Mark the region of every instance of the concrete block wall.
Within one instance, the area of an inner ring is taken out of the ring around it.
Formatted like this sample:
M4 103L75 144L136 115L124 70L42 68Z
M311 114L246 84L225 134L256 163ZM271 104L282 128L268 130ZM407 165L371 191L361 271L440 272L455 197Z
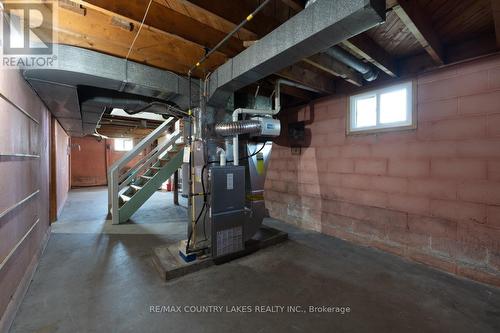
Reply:
M416 130L350 136L345 134L348 96L340 96L319 100L301 108L283 111L282 118L284 122L306 121L307 143L299 155L292 155L286 135L274 146L266 181L266 205L272 217L356 243L370 246L417 261L448 272L486 283L500 286L500 55L451 67L416 77L418 122Z

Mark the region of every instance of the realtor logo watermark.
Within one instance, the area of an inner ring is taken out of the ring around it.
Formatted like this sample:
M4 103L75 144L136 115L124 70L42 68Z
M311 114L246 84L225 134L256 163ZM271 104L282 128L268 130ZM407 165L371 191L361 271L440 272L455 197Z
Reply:
M55 1L37 0L26 1L14 0L7 0L0 3L1 17L2 22L1 43L2 56L0 68L39 68L54 67L57 57L54 46L55 42L54 25L56 16L55 11L57 3Z

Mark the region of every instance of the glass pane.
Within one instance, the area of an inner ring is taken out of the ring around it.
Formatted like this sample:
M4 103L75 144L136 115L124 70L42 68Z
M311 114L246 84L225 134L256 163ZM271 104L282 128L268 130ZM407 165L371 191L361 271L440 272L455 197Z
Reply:
M115 151L128 151L132 150L133 146L133 140L131 139L123 139L119 138L114 140Z
M116 139L114 140L115 150L118 151L124 150L123 149L123 139Z
M124 149L125 151L129 151L132 150L133 146L133 141L132 139L128 139L124 141Z
M355 128L369 127L376 126L376 107L377 105L376 96L372 96L356 100L356 107Z
M402 89L386 93L380 95L380 122L383 124L401 122L407 121L407 88Z

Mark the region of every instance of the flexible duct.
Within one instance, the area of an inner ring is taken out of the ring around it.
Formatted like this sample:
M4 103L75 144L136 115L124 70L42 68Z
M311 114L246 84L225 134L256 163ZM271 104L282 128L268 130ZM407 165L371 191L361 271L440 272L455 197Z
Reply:
M374 69L369 65L361 61L357 58L353 56L349 53L345 51L339 47L335 46L326 50L325 53L329 55L335 59L352 68L358 72L362 74L363 78L367 81L374 81L378 76L378 71Z
M225 122L216 124L215 129L216 133L222 136L232 136L244 134L256 133L261 131L261 123L257 120L240 120L242 121L229 122Z

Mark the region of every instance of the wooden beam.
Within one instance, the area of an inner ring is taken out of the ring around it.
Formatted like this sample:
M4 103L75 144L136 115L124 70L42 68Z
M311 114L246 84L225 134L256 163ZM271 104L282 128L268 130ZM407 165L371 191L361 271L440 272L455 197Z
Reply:
M323 93L329 94L333 94L335 91L335 85L334 80L330 78L323 75L320 75L309 69L303 67L299 65L294 65L281 70L275 74L281 77L301 84L310 87Z
M134 31L127 31L111 23L113 15L119 15L109 11L89 6L85 17L63 9L58 12L58 19L54 29L56 31L59 43L82 47L124 58L126 56L141 23L131 19L134 26ZM130 55L130 60L173 71L185 75L191 66L203 56L205 52L202 46L177 36L146 25L144 25ZM213 70L226 61L227 57L220 52L216 52L204 63L203 67L196 71L195 76L203 76L203 70Z
M477 58L485 57L489 55L496 55L500 54L499 50L496 46L496 41L493 32L482 36L448 45L446 51L447 64L443 66L438 66L425 52L418 55L411 56L398 61L399 76L401 80L415 78L417 75L434 70L439 67L444 68L454 66L459 63L465 62ZM393 77L383 76L372 82L367 82L364 89L382 87L395 81ZM358 88L340 81L336 86L337 93L342 94L352 94L360 92Z
M282 94L283 94L297 98L304 101L309 101L319 96L317 94L295 87L284 85L282 85L280 89Z
M493 16L495 28L496 40L496 44L499 49L500 47L500 1L496 0L491 0L491 3Z
M348 39L341 44L350 51L355 54L371 63L382 71L389 75L393 77L397 77L397 68L396 63L392 57L381 47L373 41L370 37L365 34L361 34Z
M235 24L238 24L244 20L248 14L250 14L258 5L255 0L240 0L236 1L224 0L184 0L196 5L210 12ZM245 25L247 29L255 33L260 37L262 37L273 30L282 23L271 17L265 15L261 12L252 20Z
M50 206L49 215L49 222L52 223L57 220L57 159L56 144L57 146L56 137L56 131L57 121L55 117L51 114L50 131L50 167L49 186L50 190L49 195Z
M187 0L153 0L156 2L186 16L188 16L210 27L228 34L235 28L236 24L205 9ZM233 36L243 41L258 39L258 36L254 33L250 31L244 26Z
M484 56L497 53L498 54L498 48L496 45L496 39L493 33L492 33L454 44L448 45L446 55L447 60L449 64L457 63ZM414 56L400 60L398 66L400 70L400 76L405 77L412 76L416 74L430 70L436 67L436 63L434 62L424 53L424 54Z
M328 55L323 53L320 53L305 59L303 61L323 71L333 75L341 78L357 86L363 86L363 81L361 75Z
M226 33L215 29L187 16L179 13L158 3L153 1L145 21L146 25L177 36L197 44L202 47L213 48L221 40L225 37ZM129 0L125 3L117 0L84 0L82 4L97 10L102 9L112 12L137 22L141 22L143 18L147 2L140 0ZM242 43L243 42L232 36L220 49L221 52L231 57L241 52L244 48Z
M240 23L246 16L249 13L255 9L255 0L240 0L236 1L218 0L213 0L209 1L203 0L181 0L184 2L188 2L207 10L222 18L226 19L236 24ZM321 75L296 64L277 74L278 75L321 91L325 93L330 93L334 92L332 80L328 75ZM274 17L268 16L261 12L252 20L245 27L256 34L258 37L262 37L279 26L282 22ZM359 85L360 81L356 77L346 66L340 67L340 65L333 66L330 62L318 63L312 60L307 61L325 73L332 74L343 78L354 84ZM289 6L291 2L295 3L295 7L299 8L300 0L281 0ZM304 73L307 77L301 78L300 73ZM251 42L245 44L250 46Z
M422 9L415 0L399 0L397 5L393 7L393 10L417 40L436 63L440 65L444 64L443 48L439 39L432 27L432 24L429 16Z

